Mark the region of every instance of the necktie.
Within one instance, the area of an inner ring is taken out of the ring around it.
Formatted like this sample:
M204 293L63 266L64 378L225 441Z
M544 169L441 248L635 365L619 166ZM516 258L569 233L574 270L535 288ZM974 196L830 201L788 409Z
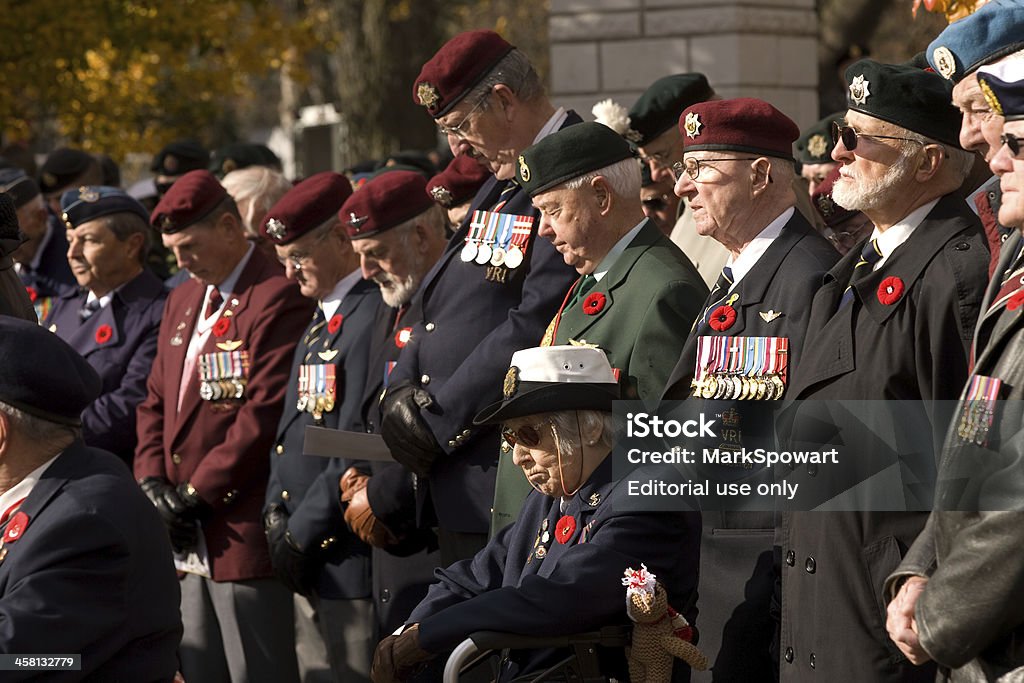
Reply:
M312 355L313 351L313 347L320 338L320 333L323 329L326 323L325 316L322 307L318 304L313 315L313 321L303 340L304 347L307 349L304 358L304 362L308 361Z
M204 314L207 319L213 316L223 303L223 300L219 291L216 287L213 287L208 299L207 307Z
M844 293L837 310L840 310L853 299L854 295L853 285L871 273L882 256L877 244L877 238L867 242L862 250L860 259L856 264L851 277L850 282Z
M506 187L501 192L497 201L490 211L494 212L499 212L507 203L518 187L513 181L506 181Z
M565 308L570 309L576 305L594 286L597 282L596 277L591 274L586 274L580 278L575 292Z
M88 302L79 312L80 319L84 321L88 319L101 308L99 299L95 299Z
M725 300L734 281L733 273L729 266L725 266L722 271L711 292L708 299L711 303L705 308L700 319L700 324L703 325L707 323L709 314L713 310Z

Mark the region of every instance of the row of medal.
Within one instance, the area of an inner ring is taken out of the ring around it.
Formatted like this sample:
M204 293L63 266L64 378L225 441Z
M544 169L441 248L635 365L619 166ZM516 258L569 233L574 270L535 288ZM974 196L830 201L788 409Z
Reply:
M752 337L700 336L698 340L696 367L691 387L694 397L718 400L775 400L781 398L786 388L788 360L788 337Z
M488 211L477 210L473 212L464 246L460 253L461 260L467 263L474 262L480 265L503 266L512 269L519 267L524 261L535 217L512 214L505 214Z
M217 401L243 398L249 374L250 364L247 350L236 350L234 351L223 351L201 354L197 360L197 364L200 382L200 398L206 401Z
M549 530L550 522L546 517L542 522L540 529L534 542L532 551L527 559L527 565L535 558L542 561L546 556L551 540L551 535Z
M993 423L1001 383L1000 379L986 376L974 375L965 395L963 408L957 430L958 436L962 439L980 446L987 446L989 431Z
M324 413L333 411L336 404L336 364L304 364L299 367L298 384L298 397L296 409L301 412L309 412L316 420L320 420Z

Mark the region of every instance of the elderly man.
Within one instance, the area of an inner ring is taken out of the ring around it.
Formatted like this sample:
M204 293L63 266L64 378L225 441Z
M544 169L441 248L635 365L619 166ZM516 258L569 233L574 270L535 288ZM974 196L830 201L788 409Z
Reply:
M79 437L80 415L101 393L101 380L89 364L66 343L34 323L0 315L0 509L5 530L0 555L0 650L16 654L77 655L82 670L65 676L79 680L169 682L177 669L176 652L182 629L178 608L179 588L171 560L171 552L159 518L121 463L110 454L84 445ZM5 681L39 680L40 672L27 669L4 672Z
M264 525L275 575L295 593L300 669L304 672L329 666L331 681L367 680L373 642L369 574L369 549L346 528L338 507L339 474L347 464L304 454L303 444L307 425L349 430L357 428L364 385L368 374L368 343L381 303L377 287L359 277L358 260L337 213L352 191L348 180L340 174L325 171L300 182L268 210L260 231L274 247L288 277L298 283L302 294L318 305L296 348L275 443L270 450L271 468L264 511Z
M714 289L704 302L667 385L665 398L680 399L700 395L708 400L717 394L706 392L728 368L710 363L708 350L721 337L740 341L729 349L754 348L775 349L758 360L755 379L775 387L768 396L775 399L783 397L793 365L799 363L804 346L808 307L824 273L839 259L835 249L797 212L792 146L800 131L794 122L765 101L745 98L701 103L686 109L678 120L685 147L682 161L676 165L676 194L689 200L698 233L712 238L731 253ZM770 681L774 667L770 652L773 628L768 609L772 594L771 569L773 516L769 514L730 515L721 512L705 515L702 543L701 598L703 618L702 643L715 658L715 678L731 681ZM735 363L735 355L723 362Z
M486 541L497 461L498 431L493 427L472 425L472 417L495 396L508 359L514 351L537 343L574 276L551 245L535 236L540 223L527 195L512 181L520 151L566 125L581 122L577 114L551 106L538 76L524 55L492 31L471 31L452 38L424 66L413 87L415 100L426 108L457 153L471 153L496 176L481 187L467 217L439 261L421 283L422 322L412 327L413 342L403 349L383 400L381 433L396 459L420 477L417 488L421 526L437 525L444 563L472 556Z
M482 186L491 176L490 172L478 163L473 156L464 154L455 157L445 169L431 178L427 185L427 191L432 199L446 210L450 226L454 229L458 229L465 219L473 199Z
M676 219L679 204L681 199L673 193L674 181L671 177L655 183L651 178L649 166L644 165L641 170L641 181L640 200L644 215L654 221L661 232L667 236L671 236Z
M397 170L377 175L349 198L339 213L361 262L363 277L378 285L387 307L379 312L369 344L370 357L360 416L367 432L378 432L380 421L379 396L388 383L390 373L403 347L412 342L412 328L420 319L419 306L409 306L425 275L439 258L447 242L444 210L434 203L426 191L427 183L421 173ZM369 474L352 470L342 475L341 486L345 520L357 535L373 547L372 566L378 630L376 641L396 630L424 595L439 561L436 536L430 529L417 529L415 492L412 475L399 463L372 462Z
M17 275L11 255L21 244L24 239L19 230L17 214L14 202L7 193L0 192L0 315L7 315L37 322L37 317L30 298Z
M164 243L192 277L169 295L159 333L157 353L137 419L139 439L134 466L135 476L160 512L183 567L189 569L182 581L182 614L185 628L180 655L182 671L188 681L297 681L291 592L272 577L272 568L261 521L269 471L268 457L282 409L292 353L313 308L279 268L246 240L235 203L211 173L202 169L183 175L165 195L152 214L152 223L162 231Z
M893 641L915 665L933 660L950 671L951 680L993 680L1018 676L1024 663L1024 654L1019 645L1024 624L1018 598L1024 581L1024 565L1021 561L1021 480L1016 465L1021 455L1019 433L1022 423L1019 406L1024 382L1020 360L1024 337L1019 310L1024 269L1019 248L1007 268L1012 277L1004 285L997 277L990 286L988 316L998 321L993 334L977 347L971 378L966 385L946 439L935 511L898 568L885 583L889 602L887 628ZM999 223L1024 228L1024 161L1019 140L1024 139L1024 62L1017 57L978 70L978 77L994 109L1004 112L1004 145L991 150L991 169L1000 179L1003 200L999 212Z
M816 340L796 368L791 399L889 399L920 402L906 418L924 426L914 433L926 445L911 447L904 443L905 424L848 427L840 414L821 402L802 401L803 405L824 405L829 414L820 419L833 422L862 464L878 460L895 471L889 481L903 484L895 463L881 461L889 447L901 460L927 453L923 467L933 467L929 433L946 428L935 420L931 401L955 399L967 377L967 351L987 278L988 252L979 220L955 193L970 170L974 156L958 148L961 115L950 103L950 85L939 76L910 66L893 66L862 59L846 69L849 108L844 125L836 127L834 158L844 164L832 198L842 207L863 211L875 224L870 239L854 248L827 275L812 304L808 335ZM934 671L916 669L895 653L881 626L878 592L882 581L895 567L926 521L923 513L868 511L788 514L784 517L782 583L782 681L837 679L889 681L928 680ZM878 487L869 481L860 489L863 499ZM803 423L796 419L793 436L800 438ZM863 564L850 563L852 556L863 557ZM842 485L851 487L860 482L852 478ZM907 471L921 472L911 461Z
M83 439L88 445L114 452L131 468L137 442L136 410L146 396L146 384L157 349L157 340L166 294L161 281L144 266L150 239L149 215L142 206L120 189L98 186L83 186L62 196L62 217L67 228L68 260L82 293L71 291L58 298L52 312L43 324L78 351L100 375L103 385L101 396L83 412Z
M602 350L575 346L552 346L516 351L504 382L504 398L476 416L480 423L503 423L504 439L513 445L512 457L534 487L517 522L503 529L476 557L440 570L424 601L412 612L402 633L383 639L374 656L374 682L405 681L418 664L448 651L475 631L494 630L523 635L564 635L627 622L620 581L626 569L644 566L657 575L667 591L669 603L692 621L699 549L699 514L628 511L626 483L613 477L611 454L613 439L610 405L619 396L618 381ZM551 666L557 652L512 652L503 663L499 681ZM602 672L625 679L623 661L606 661Z

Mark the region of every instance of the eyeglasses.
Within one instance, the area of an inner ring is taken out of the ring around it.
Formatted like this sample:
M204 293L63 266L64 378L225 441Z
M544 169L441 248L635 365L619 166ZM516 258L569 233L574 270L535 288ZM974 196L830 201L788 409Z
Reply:
M1006 145L1011 153L1015 157L1019 157L1021 150L1021 141L1022 139L1010 133L1005 133L1000 136L1000 143Z
M537 428L551 423L543 422L536 425L526 425L513 429L503 425L501 429L502 436L509 445L514 447L519 444L526 448L532 448L538 446L541 440L541 431Z
M463 126L467 123L470 118L483 104L490 97L491 91L483 95L465 116L459 124L453 127L449 127L438 122L438 128L441 133L446 136L454 136L460 140L465 139L465 134L462 130Z
M671 153L671 150L665 150L663 151L654 152L649 155L637 154L637 158L643 163L652 163L658 166L666 166L668 163L668 158Z
M922 141L911 138L862 133L850 126L844 126L835 121L832 122L831 133L833 144L837 144L841 140L844 146L847 150L852 151L856 149L860 137L864 137L874 139L889 139L915 142L923 145Z
M290 262L294 270L298 271L302 271L304 267L308 267L311 263L312 255L299 252L291 252L283 258L278 257L278 261L283 265ZM332 234L332 230L327 230L317 237L312 244L318 244L323 241Z
M759 157L725 158L718 158L698 159L690 156L683 161L672 164L670 170L674 180L678 181L684 173L689 176L691 180L696 180L702 169L701 163L706 164L709 162L755 160Z

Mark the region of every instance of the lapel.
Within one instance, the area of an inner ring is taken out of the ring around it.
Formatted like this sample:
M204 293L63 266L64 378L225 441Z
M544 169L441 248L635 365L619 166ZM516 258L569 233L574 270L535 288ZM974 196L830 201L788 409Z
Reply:
M1016 231L1002 245L998 262L993 275L986 290L982 304L980 316L976 325L974 337L972 341L972 357L977 361L986 350L993 347L995 340L987 339L984 332L995 326L1005 308L1005 304L993 308L992 303L1002 287L1002 276L1010 266L1024 242L1020 231ZM984 346L978 349L978 342L985 338Z
M80 321L77 312L84 307L87 297L86 293L66 298L66 313L62 316L67 322L61 321L61 325L71 325L79 321L79 326L65 339L83 358L98 350L117 346L128 333L125 323L124 311L137 301L150 301L156 298L162 288L162 283L147 270L143 270L140 274L122 286L113 296L109 304L95 313L84 321ZM109 339L106 333L99 335L100 329L105 326L109 329Z
M542 576L548 576L554 571L559 560L572 546L580 543L585 528L589 537L591 530L588 526L607 499L616 482L612 478L612 457L610 453L594 471L586 483L572 497L564 512L555 514L551 532L552 538L547 554L537 573ZM559 540L558 520L564 517L571 517L575 523L571 533ZM557 498L553 503L553 507L556 511L559 506Z

